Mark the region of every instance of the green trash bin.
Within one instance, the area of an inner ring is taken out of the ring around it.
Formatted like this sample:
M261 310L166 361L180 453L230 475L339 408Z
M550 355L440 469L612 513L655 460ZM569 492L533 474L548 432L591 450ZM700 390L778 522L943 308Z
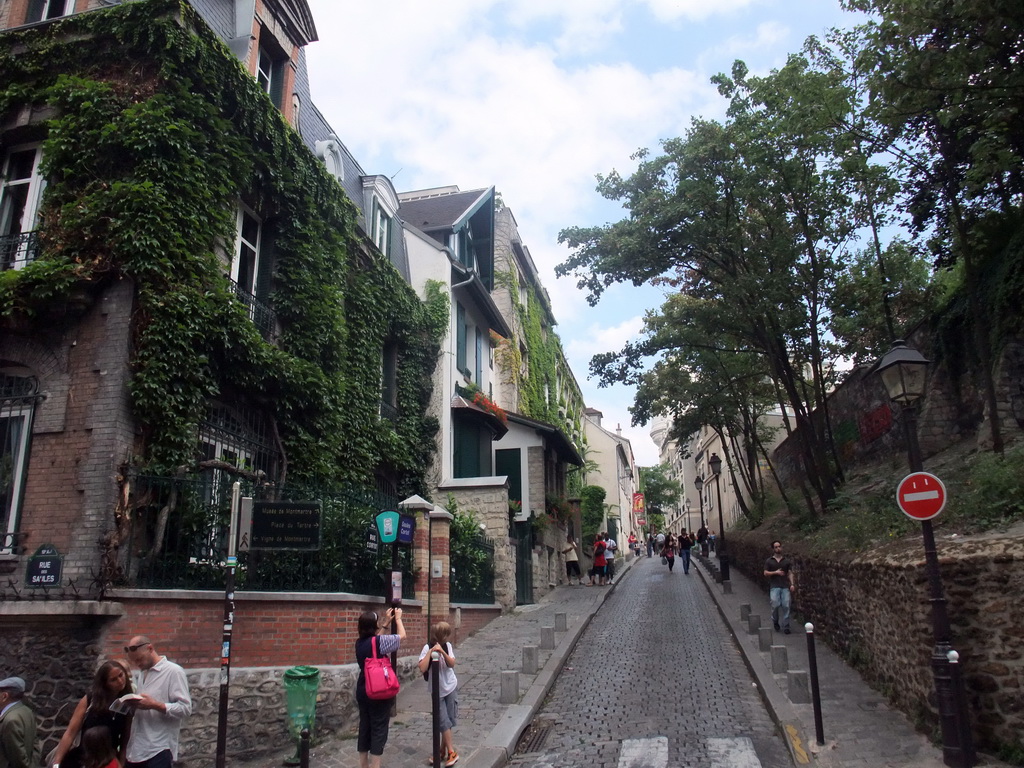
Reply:
M317 667L303 665L290 668L284 672L283 677L289 721L289 731L296 740L297 757L300 736L302 729L309 729L311 741L314 728L316 701L319 684L320 671Z

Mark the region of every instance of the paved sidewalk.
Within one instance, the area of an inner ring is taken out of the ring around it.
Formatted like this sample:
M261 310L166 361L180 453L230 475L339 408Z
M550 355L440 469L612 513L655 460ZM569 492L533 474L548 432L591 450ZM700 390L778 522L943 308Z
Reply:
M460 721L453 734L460 755L459 766L466 768L498 768L505 765L582 634L611 591L630 578L632 569L659 566L657 558L619 558L619 572L614 587L559 586L536 605L523 606L493 621L470 638L456 643L460 699ZM942 768L942 752L915 731L906 716L892 708L821 641L816 646L823 714L824 748L816 745L812 705L791 703L786 692L787 676L772 674L769 654L759 651L757 635L748 635L746 622L740 622L740 604L751 604L751 612L767 617L767 594L740 573L733 570L730 595L714 582L707 568L694 558L695 569L707 586L710 601L716 605L738 644L772 716L784 732L796 765L813 764L836 768ZM430 753L430 702L426 684L418 680L404 683L398 701L398 717L393 720L383 762L387 768L423 768ZM541 627L554 627L556 614L566 615L566 632L555 632L555 649L539 651L539 674L519 674L520 701L510 705L499 704L502 670L522 670L522 647L541 644ZM354 738L320 744L311 751L312 768L358 768ZM807 669L807 649L805 633L795 626L793 635L776 634L772 642L786 645L791 669ZM273 768L295 752L291 751L252 762L231 761L236 768ZM978 765L1003 765L982 755Z

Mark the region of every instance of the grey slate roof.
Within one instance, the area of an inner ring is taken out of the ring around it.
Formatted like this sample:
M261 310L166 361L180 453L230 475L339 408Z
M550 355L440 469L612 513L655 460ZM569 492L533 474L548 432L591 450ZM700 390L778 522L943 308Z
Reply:
M428 234L438 230L450 231L452 227L474 213L490 191L490 189L476 189L419 198L405 199L410 193L405 193L401 196L400 215L407 223Z

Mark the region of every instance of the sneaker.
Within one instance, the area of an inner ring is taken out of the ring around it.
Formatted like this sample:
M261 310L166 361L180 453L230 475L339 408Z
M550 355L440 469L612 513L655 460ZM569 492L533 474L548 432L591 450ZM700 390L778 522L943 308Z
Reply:
M447 759L444 764L447 767L454 766L458 762L459 758L458 753L453 750L448 753Z
M791 634L791 630L790 627L786 627L783 631L785 632L783 633L787 635Z
M775 631L779 631L782 629L781 628L778 622L773 622L773 626Z

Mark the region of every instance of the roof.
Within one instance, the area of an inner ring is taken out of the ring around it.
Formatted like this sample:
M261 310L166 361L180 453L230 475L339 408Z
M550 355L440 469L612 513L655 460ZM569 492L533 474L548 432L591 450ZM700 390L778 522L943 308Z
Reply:
M549 443L566 462L577 466L584 466L584 461L574 446L564 433L559 428L552 424L533 419L524 415L512 412L506 412L507 418L509 422L532 428Z
M417 196L417 192L404 193L400 195L400 215L404 221L426 233L441 230L454 230L483 206L493 193L493 188L475 190L433 193L429 190L424 191L424 196Z

